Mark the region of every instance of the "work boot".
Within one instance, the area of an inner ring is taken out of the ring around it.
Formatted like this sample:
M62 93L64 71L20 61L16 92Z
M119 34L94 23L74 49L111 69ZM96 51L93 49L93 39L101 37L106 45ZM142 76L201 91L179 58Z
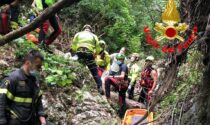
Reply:
M102 95L104 95L104 91L103 91L102 87L99 87L98 92Z
M43 41L38 45L41 49L43 49L47 52L51 54L53 54L53 52L49 46Z

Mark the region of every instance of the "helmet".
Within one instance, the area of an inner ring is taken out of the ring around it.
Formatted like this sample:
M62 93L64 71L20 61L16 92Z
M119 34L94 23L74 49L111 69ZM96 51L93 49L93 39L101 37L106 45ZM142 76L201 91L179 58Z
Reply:
M137 53L133 53L132 56L133 57L135 57L135 60L138 61L140 57L141 56Z
M92 31L92 29L91 25L86 24L86 25L83 26L83 30L88 29L91 31Z
M100 46L104 46L102 45L106 46L106 44L104 40L100 40L99 43Z
M104 40L100 40L99 43L99 45L104 51L106 47L106 44Z
M132 56L139 58L141 56L137 53L133 53Z
M146 59L146 61L152 61L153 62L154 61L154 57L152 56L148 56Z
M124 60L125 59L125 55L123 54L117 54L116 59L119 60Z

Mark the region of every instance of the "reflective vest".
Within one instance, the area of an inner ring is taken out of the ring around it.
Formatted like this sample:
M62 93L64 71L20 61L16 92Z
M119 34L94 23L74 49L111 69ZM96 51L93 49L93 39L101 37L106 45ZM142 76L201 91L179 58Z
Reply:
M131 80L130 84L131 82L131 85L134 85L136 80L137 80L140 70L140 68L136 63L132 65L130 69L130 74Z
M74 37L71 48L72 48L73 52L79 52L80 50L80 48L87 48L88 50L89 51L95 54L99 54L100 53L100 49L98 37L94 34L88 31L83 31L78 33L74 36Z
M97 55L96 60L95 58L96 63L98 66L104 68L107 72L110 68L110 63L111 59L107 51L104 51L104 55L103 59L101 54L99 55Z
M35 0L36 8L40 11L44 10L43 3L42 2L43 0ZM56 0L44 0L45 1L45 5L46 3L48 6L52 6L55 2L56 4Z
M147 88L152 88L154 81L151 75L152 70L155 70L151 67L146 67L148 68L145 68L141 74L141 76L140 85Z
M39 10L37 11L42 11L43 9L43 7L42 0L35 0L36 8Z

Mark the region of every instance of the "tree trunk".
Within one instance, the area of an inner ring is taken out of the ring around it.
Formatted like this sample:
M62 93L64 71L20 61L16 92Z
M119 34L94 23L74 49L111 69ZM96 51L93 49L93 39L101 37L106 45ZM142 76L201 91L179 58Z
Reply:
M131 100L127 98L126 97L126 102L127 108L144 108L142 109L146 108L144 104L137 102L133 100ZM119 98L117 93L111 92L111 97L110 95L112 102L118 103L119 102Z
M204 56L203 63L205 66L205 70L203 73L203 77L202 82L200 86L200 89L198 93L198 101L196 102L195 109L196 112L194 118L195 116L196 121L193 121L193 124L200 124L205 125L210 124L210 96L209 98L210 92L210 67L209 63L210 59L210 42L209 44L210 38L210 18L209 13L210 15L210 10L209 8L210 4L209 0L181 0L181 8L183 13L185 13L185 16L183 16L183 20L187 21L191 24L189 25L196 25L198 26L198 30L200 37L201 42L198 49L202 52Z

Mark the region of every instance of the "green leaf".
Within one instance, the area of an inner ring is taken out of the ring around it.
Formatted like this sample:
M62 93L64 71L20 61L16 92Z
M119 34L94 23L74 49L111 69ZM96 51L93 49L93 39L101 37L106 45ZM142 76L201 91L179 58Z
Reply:
M49 84L50 83L53 82L55 79L55 77L53 76L49 76L45 78Z

